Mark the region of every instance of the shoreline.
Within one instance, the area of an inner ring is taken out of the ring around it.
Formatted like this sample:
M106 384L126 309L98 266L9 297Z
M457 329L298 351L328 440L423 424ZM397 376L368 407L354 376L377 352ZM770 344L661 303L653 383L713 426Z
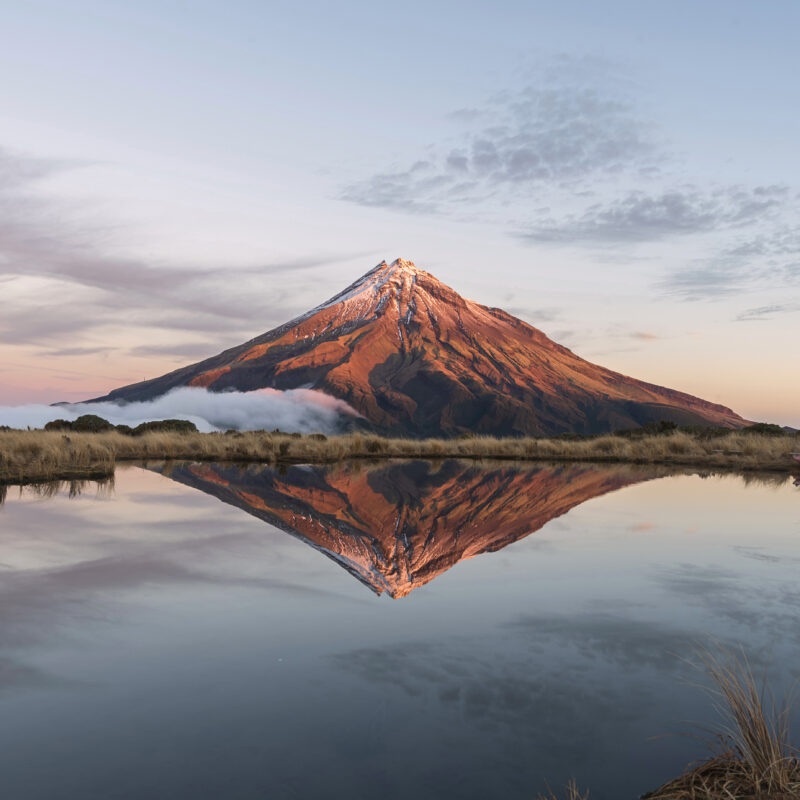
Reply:
M93 433L64 433L35 430L0 432L0 485L19 484L58 480L87 480L111 478L118 463L151 460L283 464L331 464L352 460L415 459L436 460L447 459L530 462L538 461L671 466L747 472L758 471L800 475L800 463L790 455L800 450L800 438L796 435L773 436L735 432L711 439L683 432L627 437L610 434L586 439L553 439L476 437L457 439L394 439L362 434L332 436L253 432L217 433L150 433L134 437L115 432Z

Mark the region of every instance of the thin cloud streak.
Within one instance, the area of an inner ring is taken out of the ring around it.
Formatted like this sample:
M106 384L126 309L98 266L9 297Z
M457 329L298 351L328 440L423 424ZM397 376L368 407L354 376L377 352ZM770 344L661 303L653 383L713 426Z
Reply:
M775 304L752 308L746 310L737 315L735 319L737 322L760 321L766 321L774 319L777 315L800 312L800 302L794 302L785 304Z
M717 255L698 262L696 266L683 267L672 271L658 285L659 290L691 300L717 298L753 290L792 290L800 285L800 238L797 233L778 224L738 243L722 248ZM764 314L756 314L760 309L754 309L736 317L738 322L748 319L765 318ZM769 312L777 313L776 308L792 309L792 304L781 304L763 306ZM787 255L797 257L786 261Z
M135 357L171 357L177 359L200 359L214 355L217 352L206 343L188 342L190 343L170 343L162 345L140 345L127 350L128 355Z
M268 279L277 275L287 277L348 257L352 254L311 256L257 265L186 268L113 254L104 244L106 231L74 225L63 207L36 194L37 182L80 165L69 162L23 157L0 149L0 281L12 286L20 297L0 320L0 337L4 343L45 343L106 326L153 327L253 335L248 324L261 324L265 317L283 321L287 290L276 291Z
M653 241L675 236L719 231L760 221L782 208L788 195L787 186L764 186L751 189L737 186L705 192L693 187L654 194L636 191L609 203L597 203L586 209L582 214L547 220L517 234L520 239L531 242L571 244L590 243L621 243Z
M658 288L664 293L674 295L692 301L719 298L744 291L747 284L747 277L742 269L726 268L711 265L686 268L677 270L668 276L658 284Z
M81 347L68 347L51 350L42 354L46 356L57 358L62 357L96 355L112 352L115 348L105 346L87 347Z

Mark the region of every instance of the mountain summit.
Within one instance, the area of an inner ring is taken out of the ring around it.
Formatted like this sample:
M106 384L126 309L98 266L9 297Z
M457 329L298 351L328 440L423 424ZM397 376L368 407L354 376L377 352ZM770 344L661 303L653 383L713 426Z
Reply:
M497 308L491 308L466 299L409 260L398 259L391 263L382 262L333 298L292 321L214 357L157 378L117 389L102 399L120 402L148 400L181 386L205 387L213 391L313 388L346 401L377 431L390 434L432 436L478 433L501 435L550 435L565 432L591 433L633 427L662 418L680 423L740 427L745 421L730 409L687 394L639 381L585 361L535 328Z

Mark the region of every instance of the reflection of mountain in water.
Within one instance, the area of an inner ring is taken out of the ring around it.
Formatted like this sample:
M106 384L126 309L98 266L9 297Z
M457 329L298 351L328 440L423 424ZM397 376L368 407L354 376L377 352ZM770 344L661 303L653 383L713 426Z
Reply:
M222 464L182 464L165 471L174 480L213 495L292 534L328 555L379 594L386 592L393 597L403 597L463 560L485 552L494 552L530 534L582 502L650 477L638 470L599 468L584 465L488 468L452 461L437 465L420 461L407 461L360 468L349 464L332 467L293 466L281 471L260 465L247 467Z

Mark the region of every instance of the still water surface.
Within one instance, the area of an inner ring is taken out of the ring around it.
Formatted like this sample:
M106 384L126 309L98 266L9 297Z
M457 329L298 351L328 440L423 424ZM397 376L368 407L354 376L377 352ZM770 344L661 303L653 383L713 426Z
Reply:
M741 643L779 690L798 677L800 648L800 489L779 477L770 481L583 466L486 467L416 462L327 468L293 467L281 472L258 466L190 465L119 468L113 489L89 486L72 498L66 486L52 496L10 488L0 515L0 796L14 800L267 799L530 799L547 785L560 788L572 775L599 800L633 798L678 773L688 762L704 755L704 744L678 734L714 720L689 659L697 642Z

